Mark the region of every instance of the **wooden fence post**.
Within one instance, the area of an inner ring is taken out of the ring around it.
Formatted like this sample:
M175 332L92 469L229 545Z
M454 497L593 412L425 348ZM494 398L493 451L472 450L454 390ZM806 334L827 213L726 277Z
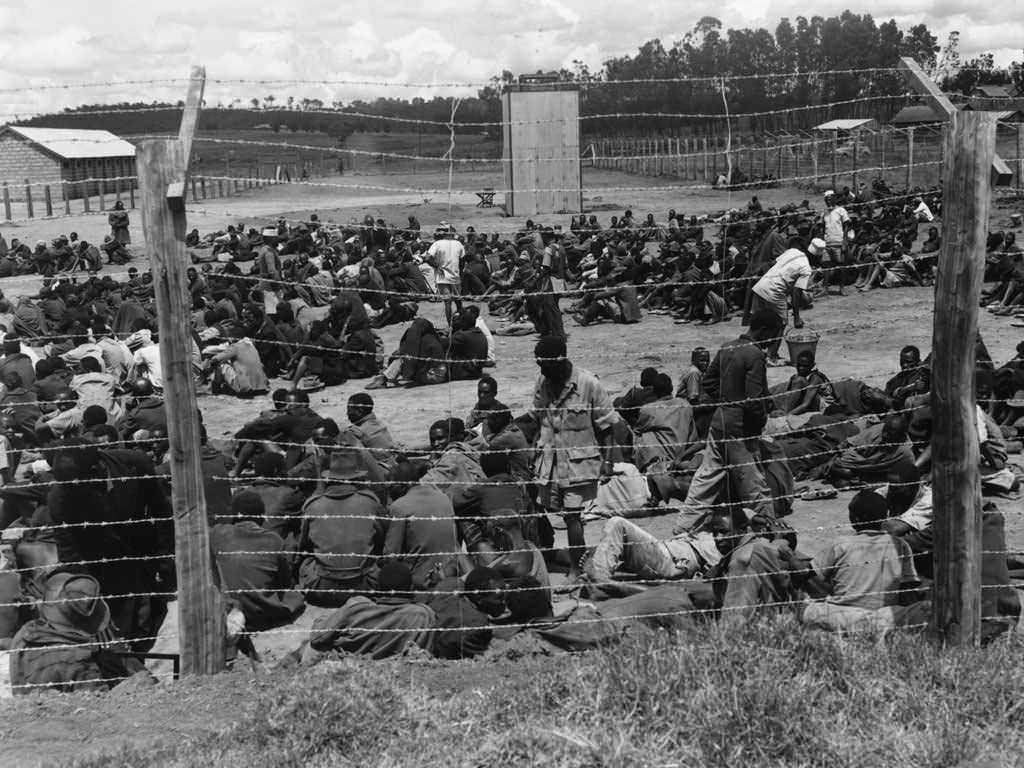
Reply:
M5 180L2 185L2 190L5 220L10 221L12 218L10 194L8 184Z
M99 178L97 182L99 201L99 210L104 212L105 208L105 183L103 178Z
M1024 188L1024 159L1022 156L1022 133L1024 133L1024 125L1018 123L1016 126L1016 147L1017 183L1016 185L1018 190Z
M44 199L47 218L53 216L53 209L51 191L50 185L44 185Z
M129 187L128 191L129 195L129 205L131 209L135 209L136 205L135 192L135 180L130 178L129 183Z
M906 179L906 189L909 191L913 186L914 152L914 127L908 127L907 132L907 156Z
M777 150L777 173L776 178L780 180L783 178L783 154L784 150L782 136L776 138Z
M84 185L84 193L82 198L83 200L84 212L89 213L91 212L91 204L89 192L88 183Z
M205 200L207 198L206 181L204 176L199 179L200 187L201 199Z
M943 188L943 224L945 235L940 249L935 294L932 376L933 450L932 468L935 544L934 627L950 644L977 645L981 637L981 539L982 519L975 391L976 343L978 328L978 305L983 276L985 247L991 200L991 176L995 152L996 114L978 111L959 111L950 116L947 157L949 164Z
M859 147L858 132L854 130L852 142L853 156L852 172L851 176L852 180L851 187L855 195L857 190L858 169L859 159Z
M707 136L703 136L702 141L703 171L705 185L710 182L710 175L709 166L710 162L709 151L709 144Z
M164 375L164 399L168 417L168 439L175 541L175 562L178 583L179 647L182 674L214 674L225 667L225 617L210 540L200 452L200 428L191 360L187 268L185 194L191 148L205 83L205 69L193 68L179 135L177 140L152 140L141 142L135 153L142 200L142 220L152 264L160 349Z
M121 195L121 177L119 176L114 178L115 192L115 202L122 202Z
M175 563L178 575L179 647L183 674L212 674L224 668L224 614L214 572L200 454L200 430L191 361L186 269L189 260L184 241L186 226L184 210L173 208L166 194L170 184L183 181L185 157L181 140L143 140L136 152L141 197L142 221L153 270L161 358L163 362L164 403L168 414L169 456L175 536Z
M837 190L838 174L838 157L837 153L838 145L838 131L833 131L831 144L832 148L832 167L831 190Z
M818 162L818 149L819 145L817 137L812 140L812 163L813 185L817 189L819 181Z
M31 183L29 179L25 179L26 204L27 210L27 218L34 218L34 210L32 196Z
M62 180L61 185L61 192L64 204L66 216L71 214L70 197L67 181Z

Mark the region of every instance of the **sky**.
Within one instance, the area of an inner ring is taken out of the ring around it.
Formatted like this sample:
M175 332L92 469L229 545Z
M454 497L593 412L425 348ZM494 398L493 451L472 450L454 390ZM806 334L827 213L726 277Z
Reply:
M0 0L0 122L83 103L183 99L184 82L76 87L52 87L78 83L186 78L192 63L207 66L207 103L248 103L250 99L290 93L331 102L385 95L411 97L454 91L429 84L483 82L505 68L517 73L568 66L577 58L596 70L606 58L631 52L654 36L667 43L680 38L704 15L714 15L727 27L774 27L782 16L836 15L845 9L872 14L878 23L893 17L904 28L924 21L943 43L949 30L961 31L961 58L992 50L999 65L1020 58L1024 39L1024 14L1015 11L1018 0L866 0L855 6L842 0L817 0L812 9L793 0L740 1L736 0L651 0L635 5L607 0L432 0L425 2L310 0L263 4L245 0L184 0L129 3L71 0ZM276 85L216 80L384 81L392 86L344 84ZM413 89L394 84L420 83Z

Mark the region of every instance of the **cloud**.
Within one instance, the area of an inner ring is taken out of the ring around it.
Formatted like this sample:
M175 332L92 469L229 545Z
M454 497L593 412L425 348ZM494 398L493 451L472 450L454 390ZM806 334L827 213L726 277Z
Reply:
M633 52L648 39L659 37L667 47L684 36L702 16L713 15L727 27L763 26L772 30L782 16L838 14L850 5L848 0L820 0L811 11L794 0L772 0L759 6L746 0L694 0L686 5L673 0L653 0L633 7L609 0L522 0L516 3L496 3L491 0L433 0L429 2L354 2L350 0L297 0L292 3L255 5L249 0L179 0L156 12L146 3L100 5L73 0L9 0L0 6L0 62L0 89L36 87L4 95L8 110L22 114L126 98L145 101L181 99L190 64L206 64L211 102L267 96L273 87L257 83L218 83L214 80L353 80L398 83L485 82L506 68L516 73L569 66L577 58L596 71L607 58ZM856 10L870 13L880 22L893 17L905 28L924 21L942 41L953 28L961 31L961 54L964 59L992 49L1001 65L1020 55L1024 25L1015 0L866 0ZM430 96L435 90L326 84L278 87L275 96L317 97L327 101L390 96ZM166 79L179 79L171 85L38 89L71 82Z

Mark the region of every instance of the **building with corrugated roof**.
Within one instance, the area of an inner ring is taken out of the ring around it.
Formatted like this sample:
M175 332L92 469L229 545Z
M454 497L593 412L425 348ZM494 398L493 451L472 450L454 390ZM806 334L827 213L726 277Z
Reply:
M99 179L114 179L135 176L135 146L106 130L84 130L48 128L8 125L0 128L0 182L7 181L12 199L23 199L26 179L34 185L52 185L55 196L59 197L58 190L67 182L67 196L74 198L98 193ZM111 181L105 185L107 192L114 192L116 182ZM120 188L128 189L128 181L120 181Z

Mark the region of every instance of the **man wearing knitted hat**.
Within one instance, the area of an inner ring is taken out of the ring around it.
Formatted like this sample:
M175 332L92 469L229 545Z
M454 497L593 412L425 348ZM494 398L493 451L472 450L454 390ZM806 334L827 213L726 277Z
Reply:
M570 579L578 578L580 561L585 549L582 512L587 502L596 498L598 483L612 474L612 428L620 420L608 394L594 374L574 366L568 358L565 338L547 336L540 339L535 348L535 356L540 372L535 385L532 415L538 426L537 457L534 470L541 504L548 512L561 513L565 519L571 560Z

